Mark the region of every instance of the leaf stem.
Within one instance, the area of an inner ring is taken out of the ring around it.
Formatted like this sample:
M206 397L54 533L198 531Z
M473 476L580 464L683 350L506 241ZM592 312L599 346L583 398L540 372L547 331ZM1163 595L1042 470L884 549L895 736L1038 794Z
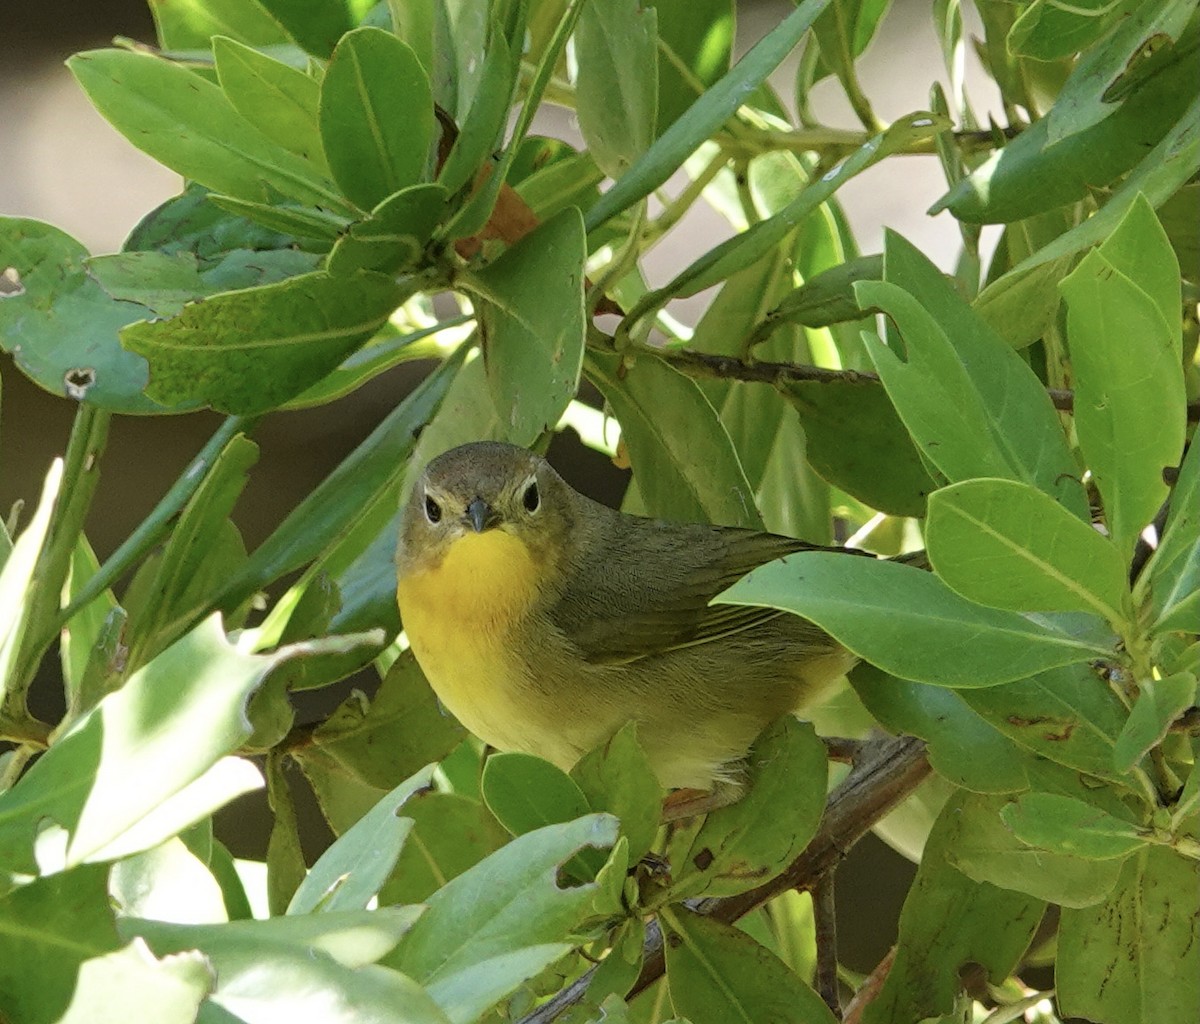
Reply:
M257 421L257 417L229 416L221 425L151 512L87 582L58 618L56 630L62 627L77 613L98 596L113 585L161 539L171 522L199 487L214 462L231 438L237 433L248 431Z
M112 414L82 401L77 408L64 458L62 487L52 512L44 545L36 563L28 594L28 624L10 689L5 699L5 712L14 719L22 722L26 716L25 697L38 666L59 631L58 613L64 584L99 478L99 462L106 444Z

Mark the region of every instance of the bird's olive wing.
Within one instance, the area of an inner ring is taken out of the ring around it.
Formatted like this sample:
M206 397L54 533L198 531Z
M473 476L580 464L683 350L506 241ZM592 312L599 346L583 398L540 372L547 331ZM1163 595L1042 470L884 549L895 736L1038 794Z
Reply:
M554 621L587 661L596 664L627 663L680 648L703 644L788 614L769 608L709 604L712 598L759 565L814 546L798 540L741 529L664 523L624 516L614 522L599 555L592 551L586 570L577 573L550 613Z

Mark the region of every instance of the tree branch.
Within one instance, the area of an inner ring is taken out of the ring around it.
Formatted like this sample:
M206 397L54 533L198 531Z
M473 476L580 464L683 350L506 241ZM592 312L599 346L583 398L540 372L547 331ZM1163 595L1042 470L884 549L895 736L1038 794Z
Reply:
M778 387L790 382L807 381L829 382L834 381L879 381L879 375L871 371L853 370L836 370L812 365L761 361L748 362L735 357L696 352L691 349L646 349L689 376L707 379L728 379L768 384ZM1072 390L1047 388L1046 392L1055 408L1064 411L1073 411L1074 395ZM1200 401L1194 401L1187 404L1187 419L1191 422L1200 421Z
M818 832L798 858L780 875L759 887L731 897L698 901L693 909L725 922L733 922L788 889L812 889L868 830L913 791L931 773L923 742L911 736L870 743L864 750L863 757L830 796ZM594 972L594 967L537 1009L520 1020L519 1024L550 1024L584 997ZM647 930L642 970L629 995L634 997L665 973L661 932L654 921Z

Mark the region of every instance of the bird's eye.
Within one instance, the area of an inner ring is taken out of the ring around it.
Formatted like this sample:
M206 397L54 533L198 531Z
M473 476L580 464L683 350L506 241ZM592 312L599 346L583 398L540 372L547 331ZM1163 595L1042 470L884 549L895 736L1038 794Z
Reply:
M442 516L442 510L440 504L432 497L426 494L425 501L425 513L428 520L431 524L437 524L440 520Z
M540 505L540 495L536 482L531 482L524 491L523 498L523 503L525 508L528 512L533 513L537 511Z

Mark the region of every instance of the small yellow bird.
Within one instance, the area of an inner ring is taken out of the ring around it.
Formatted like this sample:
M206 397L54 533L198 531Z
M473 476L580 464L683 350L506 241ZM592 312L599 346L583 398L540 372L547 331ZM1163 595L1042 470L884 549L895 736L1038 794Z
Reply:
M812 623L775 609L709 604L711 599L755 567L785 555L817 547L791 538L737 528L668 522L620 513L575 492L542 457L506 443L478 442L458 447L434 459L419 478L404 509L397 556L399 609L414 654L441 702L473 733L496 748L534 753L566 769L633 719L650 762L663 787L711 791L705 810L736 800L741 790L739 764L766 725L810 702L855 663L855 657Z

